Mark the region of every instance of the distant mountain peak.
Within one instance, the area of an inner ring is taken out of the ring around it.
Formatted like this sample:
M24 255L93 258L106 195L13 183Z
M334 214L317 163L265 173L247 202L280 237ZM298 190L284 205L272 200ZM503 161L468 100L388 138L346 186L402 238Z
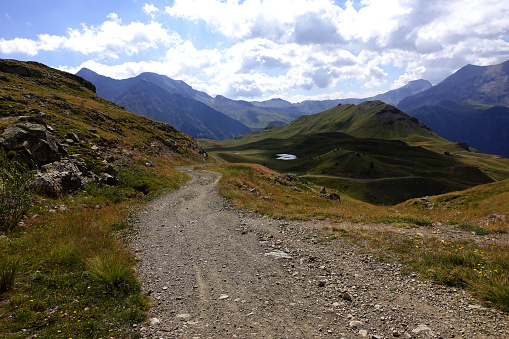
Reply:
M407 111L421 107L438 105L442 100L448 100L459 103L468 101L491 105L497 105L497 104L509 106L509 60L500 64L488 66L467 65L461 68L438 84L421 92L403 99L398 105L399 108Z

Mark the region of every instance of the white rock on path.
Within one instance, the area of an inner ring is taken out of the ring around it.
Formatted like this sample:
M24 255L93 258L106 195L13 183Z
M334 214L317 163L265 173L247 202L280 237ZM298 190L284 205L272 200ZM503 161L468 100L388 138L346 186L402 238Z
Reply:
M418 328L413 329L412 332L413 333L417 335L424 335L421 337L428 338L428 337L430 338L434 336L434 334L431 329L427 326L423 324L420 324L416 327Z
M277 250L263 254L266 256L272 256L278 258L291 259L292 257L288 254L284 252L279 250Z

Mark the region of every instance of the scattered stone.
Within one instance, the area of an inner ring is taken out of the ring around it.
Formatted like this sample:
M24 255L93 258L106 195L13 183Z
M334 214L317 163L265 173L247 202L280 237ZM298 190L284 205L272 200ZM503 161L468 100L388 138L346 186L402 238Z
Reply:
M277 250L263 254L266 256L272 256L276 258L278 258L291 259L292 257L288 254L284 252L279 250Z
M506 219L506 215L492 214L481 220L478 223L479 226L487 226L493 223L505 221Z
M22 122L6 128L0 140L0 146L7 151L14 150L16 153L14 160L22 162L28 162L32 161L39 165L42 165L58 161L67 154L64 148L57 140L46 124L29 122Z
M114 186L118 184L118 182L116 178L112 175L107 173L102 173L101 172L99 181L104 184L110 186Z
M352 297L348 292L344 292L342 295L342 297L343 299L348 301L352 301Z
M420 203L424 209L428 209L430 210L434 208L435 206L435 204L430 202L429 198L427 197L422 198L418 199L413 202L414 205L419 205Z
M341 202L341 196L339 194L335 193L328 193L330 194L326 194L326 196L328 199L335 200Z
M359 335L362 337L367 337L368 335L368 331L363 329L359 330Z
M219 298L217 299L219 300L223 300L229 298L229 295L225 294L221 294Z
M150 326L155 326L160 324L160 320L157 318L151 318L150 321Z
M192 316L189 314L183 313L185 314L179 314L175 317L178 319L183 320L187 320L191 318Z
M469 152L470 152L470 148L467 142L456 142L456 145L465 150Z
M350 320L349 326L352 328L357 328L363 325L363 322L362 321L352 320L351 322Z
M431 329L427 326L423 324L419 324L417 328L413 329L412 332L413 333L424 338L429 338L434 336L434 334Z

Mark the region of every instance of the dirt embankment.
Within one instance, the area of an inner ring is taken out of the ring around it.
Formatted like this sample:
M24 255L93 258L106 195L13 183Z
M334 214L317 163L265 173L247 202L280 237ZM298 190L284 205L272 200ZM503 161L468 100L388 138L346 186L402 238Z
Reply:
M301 221L275 220L255 214L232 209L217 193L217 174L187 168L192 178L184 187L153 202L141 213L137 222L139 233L132 243L140 260L139 269L145 291L154 301L150 323L136 325L135 329L144 338L390 338L509 338L508 315L479 306L476 301L462 291L435 285L420 280L418 276L401 274L401 264L380 261L367 254L359 254L356 248L340 239L319 243L307 236L329 224L323 221Z

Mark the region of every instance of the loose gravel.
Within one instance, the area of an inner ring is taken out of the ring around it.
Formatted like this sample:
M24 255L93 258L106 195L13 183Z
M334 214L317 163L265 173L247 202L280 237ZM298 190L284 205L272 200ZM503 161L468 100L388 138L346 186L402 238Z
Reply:
M437 285L422 279L417 274L402 274L402 264L381 261L341 239L319 243L309 235L331 225L326 221L304 221L276 220L253 213L234 209L216 193L219 174L184 168L193 177L185 186L154 201L141 212L135 223L138 231L131 244L136 252L140 263L138 268L144 291L153 301L149 320L132 328L144 338L412 338L509 338L508 315L493 309L483 307L464 291Z

